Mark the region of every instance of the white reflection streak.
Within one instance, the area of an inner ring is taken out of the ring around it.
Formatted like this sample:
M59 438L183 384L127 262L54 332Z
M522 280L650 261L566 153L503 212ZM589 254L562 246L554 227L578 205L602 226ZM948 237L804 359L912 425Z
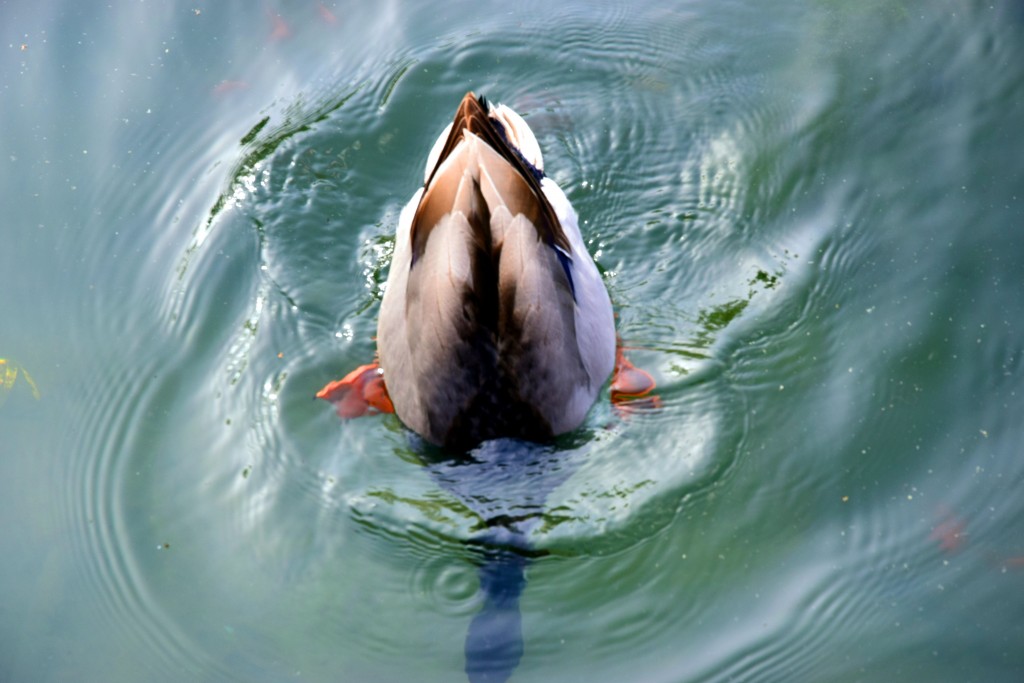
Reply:
M248 356L255 339L267 294L267 288L265 284L260 287L255 302L253 311L243 324L242 329L235 341L228 350L228 364L227 369L230 384L234 385L239 382L248 364Z
M680 174L681 182L684 187L692 186L696 175L698 207L705 209L720 208L726 210L734 208L738 204L741 185L739 175L741 155L735 137L724 130L718 137L711 140L694 167L684 168Z

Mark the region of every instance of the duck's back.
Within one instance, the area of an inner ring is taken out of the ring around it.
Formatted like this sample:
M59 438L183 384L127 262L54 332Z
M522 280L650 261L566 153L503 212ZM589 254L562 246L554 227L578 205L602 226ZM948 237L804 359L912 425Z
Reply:
M432 442L453 447L468 447L486 439L509 436L539 441L577 427L582 420L614 364L614 325L607 293L583 244L567 201L561 218L545 192L543 173L519 149L539 157L539 149L524 122L504 107L496 114L470 93L463 101L433 165L422 188L402 213L378 328L380 362L396 413L406 424ZM571 217L568 235L562 222Z

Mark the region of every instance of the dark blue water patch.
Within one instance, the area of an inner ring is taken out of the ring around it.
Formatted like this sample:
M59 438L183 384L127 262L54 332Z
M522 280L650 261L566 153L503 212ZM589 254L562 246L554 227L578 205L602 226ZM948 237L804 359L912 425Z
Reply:
M519 598L526 585L524 572L529 560L518 553L506 550L490 550L485 553L479 568L480 590L485 598L480 611L470 622L467 633L465 650L466 662L466 673L471 683L502 683L512 676L524 652L522 629L522 618L519 605Z

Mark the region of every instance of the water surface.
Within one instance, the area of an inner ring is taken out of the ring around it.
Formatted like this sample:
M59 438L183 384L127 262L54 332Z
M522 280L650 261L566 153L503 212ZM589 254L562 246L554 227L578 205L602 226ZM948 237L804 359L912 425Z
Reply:
M524 651L512 681L765 681L1018 680L1024 667L1024 513L1019 418L1024 410L1024 251L1020 122L1024 120L1024 16L1014 2L746 2L521 4L52 2L0 4L0 207L0 355L19 376L0 387L0 582L0 678L5 680L464 681L466 629L482 606L474 538L493 509L521 513L532 549L520 602ZM580 431L533 455L536 467L507 483L430 462L393 415L342 422L312 392L373 356L376 316L399 210L417 188L428 149L467 89L515 107L536 131L550 175L565 188L618 309L619 328L637 363L657 376L661 408L620 416L602 398Z

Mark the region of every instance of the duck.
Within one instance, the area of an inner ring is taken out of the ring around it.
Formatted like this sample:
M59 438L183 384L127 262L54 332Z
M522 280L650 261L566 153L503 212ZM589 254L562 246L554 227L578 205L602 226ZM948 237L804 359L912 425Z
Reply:
M606 286L581 234L577 213L558 184L545 173L544 160L536 136L523 118L508 106L490 103L484 96L468 92L428 153L422 184L400 213L392 257L380 307L377 330L377 360L322 388L316 396L334 402L343 418L373 412L394 412L403 424L430 443L450 449L467 449L496 437L544 442L580 427L614 369L620 368L619 389L634 395L646 394L654 384L649 375L627 363L619 349L612 303Z

